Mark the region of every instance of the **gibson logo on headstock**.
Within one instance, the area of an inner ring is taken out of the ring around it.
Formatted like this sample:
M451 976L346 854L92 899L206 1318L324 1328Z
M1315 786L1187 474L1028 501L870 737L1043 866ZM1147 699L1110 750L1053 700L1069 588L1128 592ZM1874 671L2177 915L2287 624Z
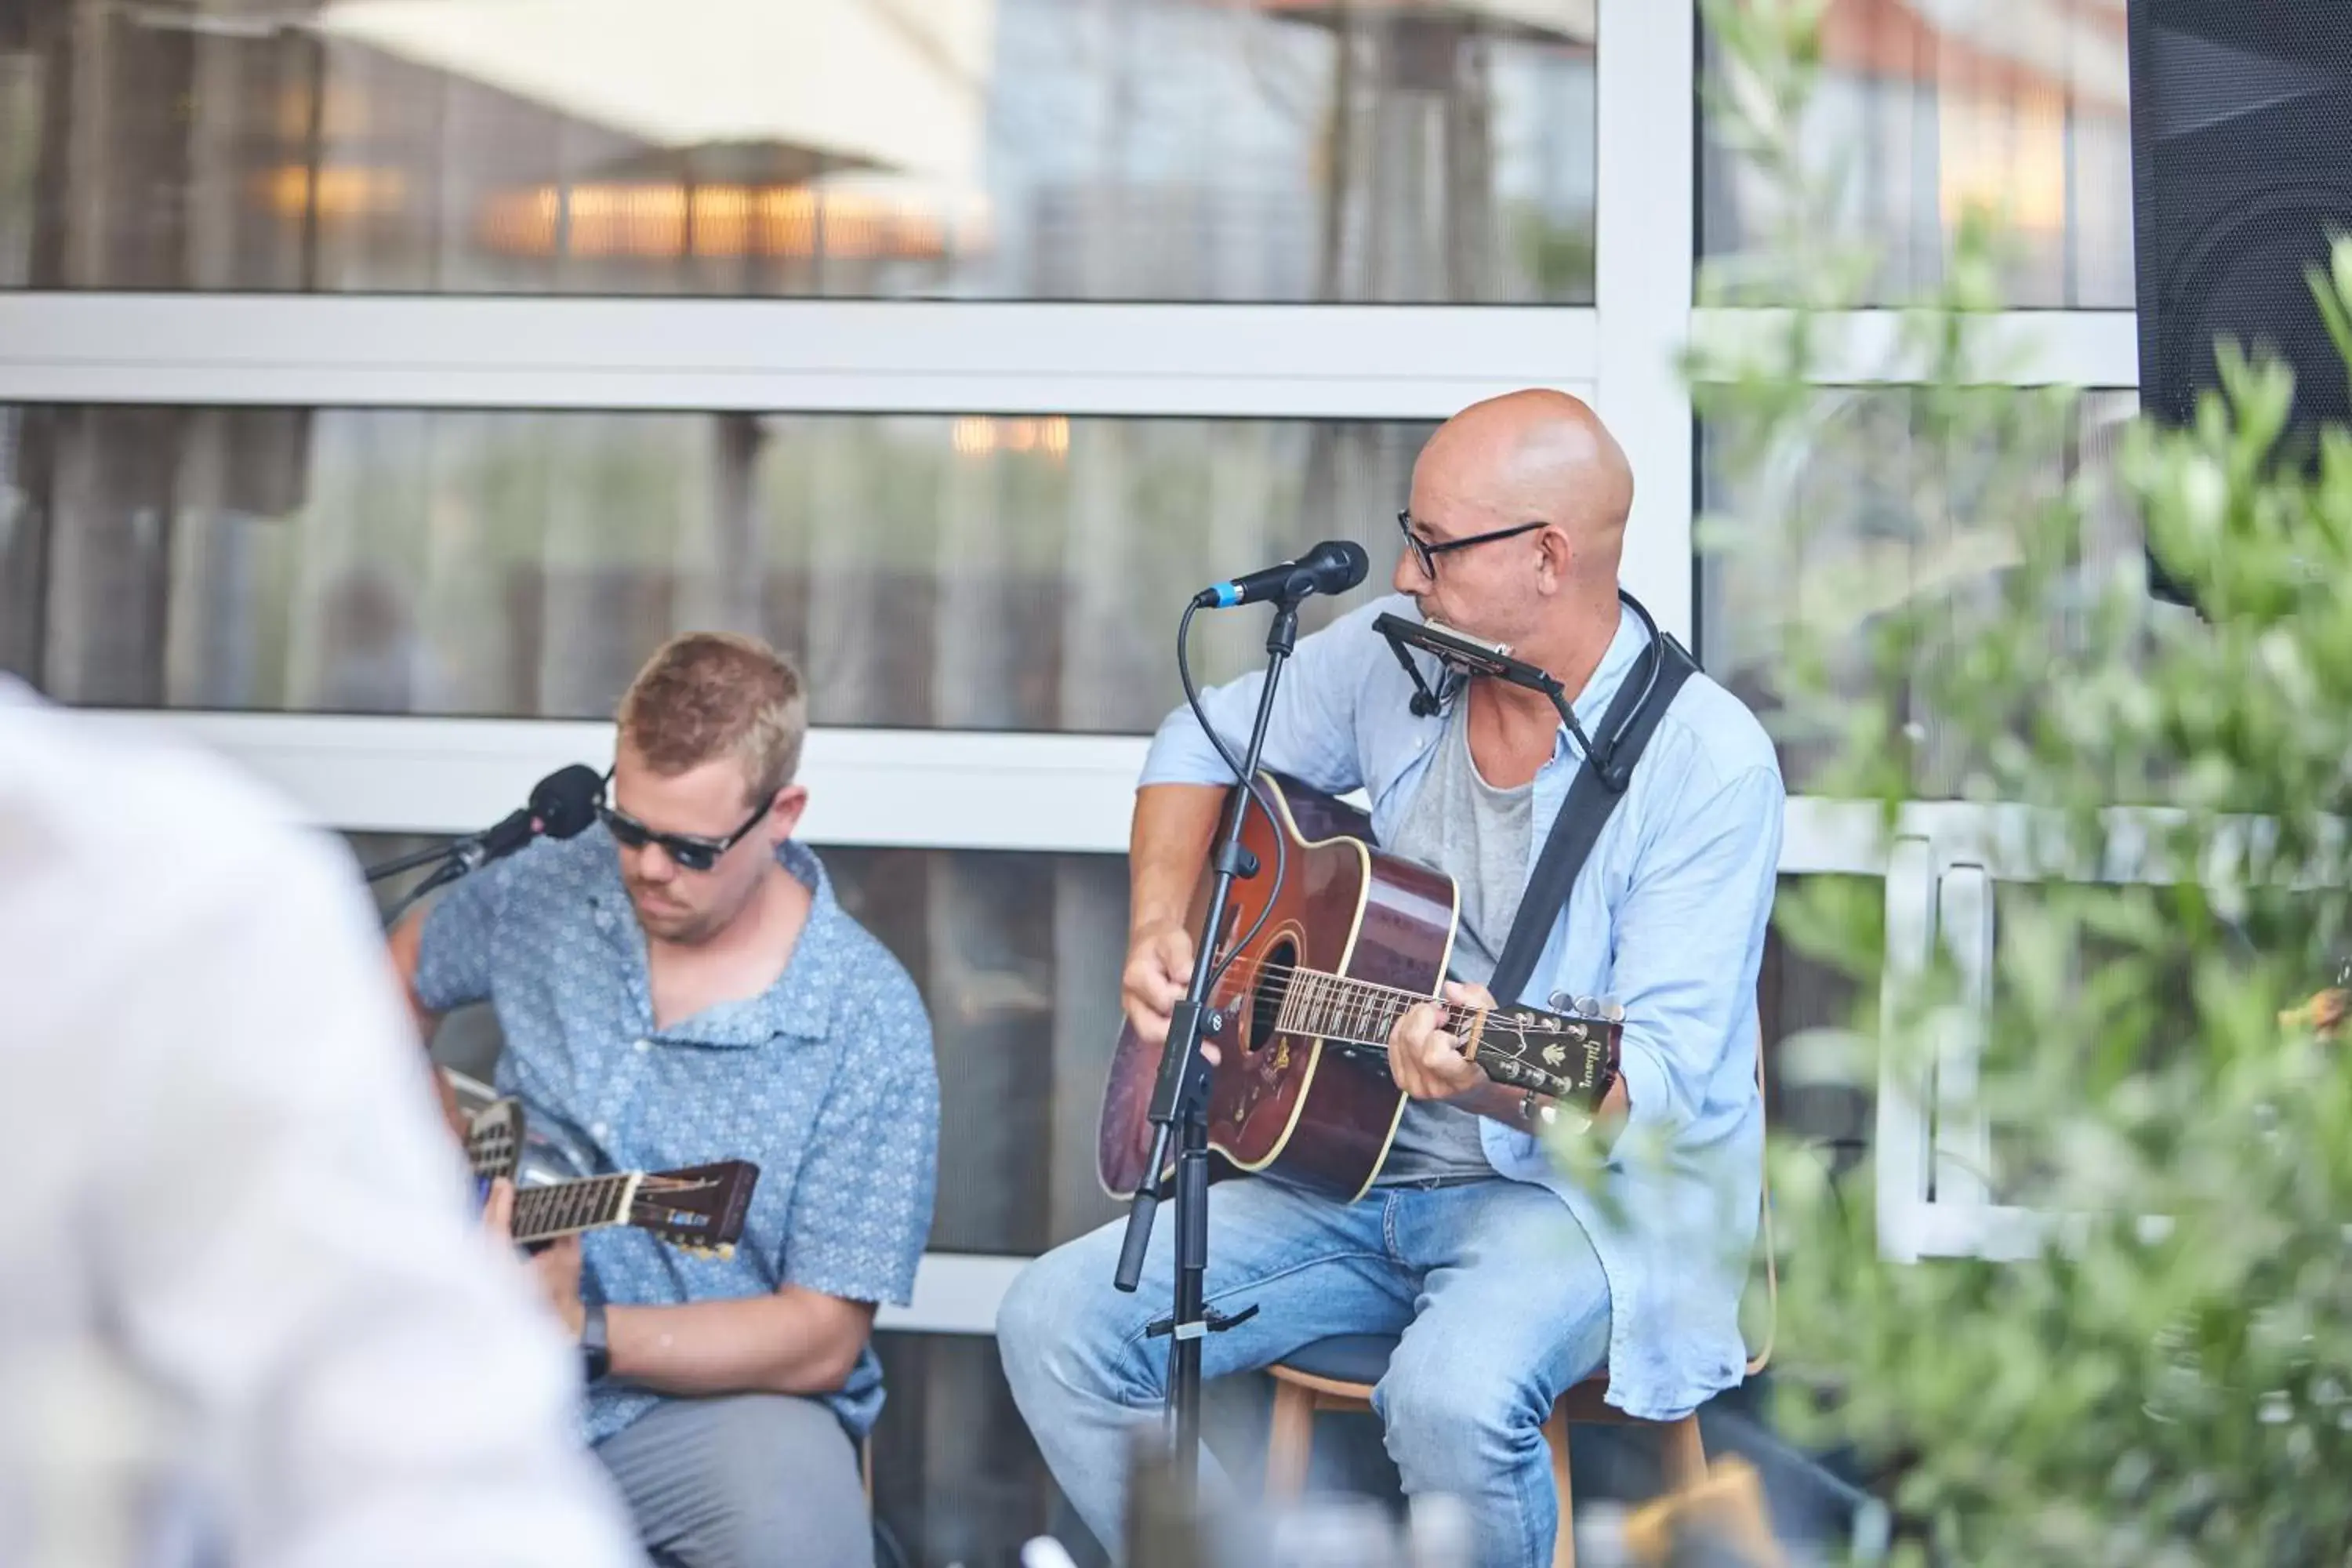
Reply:
M1527 1010L1516 1010L1497 1016L1496 1022L1507 1022L1516 1039L1502 1048L1506 1058L1516 1058L1523 1071L1542 1073L1555 1093L1573 1094L1588 1093L1605 1078L1608 1061L1608 1034L1584 1023ZM1526 1083L1529 1080L1505 1073L1496 1074L1507 1082Z
M1570 1080L1579 1088L1585 1088L1597 1081L1601 1066L1602 1051L1600 1042L1590 1031L1579 1030L1578 1035L1582 1044L1582 1059L1580 1068ZM1546 1066L1556 1071L1563 1068L1570 1057L1570 1047L1566 1043L1555 1041L1543 1047L1541 1057Z

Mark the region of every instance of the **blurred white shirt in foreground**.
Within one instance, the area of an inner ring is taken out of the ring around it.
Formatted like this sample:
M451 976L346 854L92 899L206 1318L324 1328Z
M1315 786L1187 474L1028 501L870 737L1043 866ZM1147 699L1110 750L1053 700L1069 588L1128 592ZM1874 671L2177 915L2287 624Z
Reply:
M514 1268L475 1227L461 1160L442 1125L368 905L331 846L210 760L96 731L0 679L0 1563L29 1568L109 1568L185 1562L191 1519L206 1520L197 1561L281 1568L640 1563L621 1506L572 1433L578 1359Z

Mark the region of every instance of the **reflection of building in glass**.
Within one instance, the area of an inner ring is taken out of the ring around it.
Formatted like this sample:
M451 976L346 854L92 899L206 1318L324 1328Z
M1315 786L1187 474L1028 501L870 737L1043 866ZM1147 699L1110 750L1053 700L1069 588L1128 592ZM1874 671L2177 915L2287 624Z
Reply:
M1593 0L1434 0L1423 4L1153 0L1104 6L1066 0L722 0L670 9L620 0L293 0L268 7L190 1L26 0L0 19L0 281L40 287L1019 298L1589 301L1591 283Z
M0 426L0 664L67 700L115 706L602 717L654 646L688 626L733 626L764 634L803 661L819 723L1001 730L1148 731L1179 698L1164 637L1185 595L1244 562L1280 558L1319 536L1349 536L1385 552L1422 427L1365 423L987 416L39 407L6 410ZM1238 618L1199 626L1195 652L1206 679L1247 666L1256 634Z
M1859 697L1871 688L1872 632L1892 611L1953 605L1952 626L1906 653L1917 671L1963 657L1970 634L1964 606L1999 589L2003 575L2021 564L2013 516L1987 509L1982 497L1992 475L2002 474L1999 494L2011 507L2083 478L2102 481L2111 469L2120 429L2137 408L2134 390L2088 392L2068 420L2016 433L2016 444L2001 451L1948 449L1927 434L1916 390L1898 388L1836 389L1820 388L1806 439L1774 451L1771 461L1727 483L1727 460L1741 432L1718 425L1705 432L1703 506L1727 522L1760 522L1780 545L1772 555L1738 548L1703 562L1701 637L1709 671L1759 710L1779 709L1785 630L1801 622L1836 651L1838 675ZM2140 530L2112 496L2101 495L2077 569L2086 585L2141 562ZM1926 792L1938 797L1956 789L1978 760L1957 746L1925 708L1913 713ZM1827 737L1783 734L1782 759L1793 790L1803 790L1827 751ZM2055 610L2049 631L2054 654L2080 631ZM1783 534L1781 519L1806 519L1801 539ZM1982 398L2013 400L2021 395L2007 387L1985 389Z
M890 6L824 0L785 5L724 0L684 13L608 0L335 0L319 16L320 32L625 139L634 150L547 179L481 192L472 212L474 242L493 254L596 259L750 261L734 291L762 292L758 260L935 258L985 247L986 211L978 189L985 73L994 15L990 0L948 0L904 16Z
M1881 247L1880 298L1895 300L1938 277L1948 235L1971 205L2004 216L2018 252L2004 283L2016 305L2128 309L2134 304L2125 0L1833 0L1825 16L1823 69L1805 135L1816 168L1843 174L1840 219L1845 232ZM1704 250L1741 278L1769 267L1759 254L1771 221L1765 181L1717 142L1706 149L1700 218Z

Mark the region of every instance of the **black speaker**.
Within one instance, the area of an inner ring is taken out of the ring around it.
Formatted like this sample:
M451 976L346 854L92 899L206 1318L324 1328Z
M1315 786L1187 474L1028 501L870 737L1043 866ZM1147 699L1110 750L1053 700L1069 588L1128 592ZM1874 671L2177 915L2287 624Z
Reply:
M2176 425L2192 419L2200 393L2219 384L2215 340L2224 336L2283 357L2295 371L2294 442L2305 456L2316 447L2310 432L2320 423L2352 420L2352 396L2344 365L2319 317L2305 274L2314 264L2325 267L2333 237L2352 233L2352 0L2129 0L2128 19L2141 404L2149 416ZM2168 574L2150 552L2150 591L2174 602L2193 603L2193 587Z

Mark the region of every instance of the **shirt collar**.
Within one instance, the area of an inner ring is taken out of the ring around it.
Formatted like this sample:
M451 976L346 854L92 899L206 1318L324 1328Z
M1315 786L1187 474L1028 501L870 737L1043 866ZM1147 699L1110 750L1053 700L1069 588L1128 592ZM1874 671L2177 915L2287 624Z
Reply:
M1601 660L1570 706L1587 736L1594 736L1608 710L1650 639L1640 617L1629 612L1621 601L1617 605L1619 625ZM1570 745L1566 723L1561 724L1555 751Z
M830 1029L829 998L835 988L830 977L842 913L827 872L814 850L789 839L777 850L777 860L812 893L811 908L783 973L761 994L716 1005L659 1031L656 1037L716 1047L758 1047L781 1035L809 1041L823 1040ZM605 870L591 898L593 923L630 963L630 983L646 1016L652 1016L645 938L631 911L614 853L605 856Z
M768 1032L814 1041L824 1039L829 1031L832 998L840 987L835 970L840 927L844 919L829 875L814 851L789 839L778 850L779 862L808 889L813 898L808 915L783 974L755 1003L762 1007Z

